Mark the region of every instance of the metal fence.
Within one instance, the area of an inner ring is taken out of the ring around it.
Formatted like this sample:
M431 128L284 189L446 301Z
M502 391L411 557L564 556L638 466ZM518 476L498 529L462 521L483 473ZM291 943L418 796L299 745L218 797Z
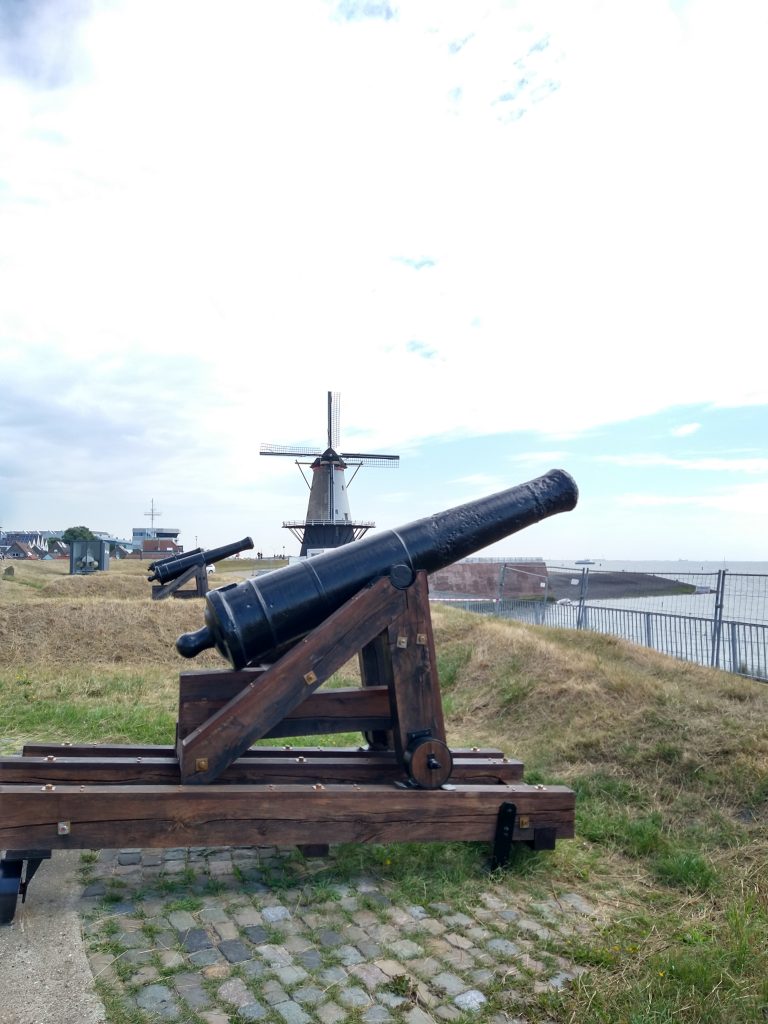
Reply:
M725 569L715 573L665 575L634 573L603 573L585 568L579 571L554 567L542 576L542 598L436 599L462 609L540 625L587 630L610 634L684 660L768 682L768 575L733 573Z

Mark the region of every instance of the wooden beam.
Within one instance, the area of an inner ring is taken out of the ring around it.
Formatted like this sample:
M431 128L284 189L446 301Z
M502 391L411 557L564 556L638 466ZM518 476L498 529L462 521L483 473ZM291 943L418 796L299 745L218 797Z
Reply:
M408 790L385 785L355 786L290 785L246 786L213 784L206 786L123 786L119 787L52 785L0 785L0 848L95 849L118 847L129 842L136 846L164 847L214 845L242 845L459 840L494 840L500 804L512 801L517 810L514 840L532 840L536 828L555 828L557 838L571 838L574 833L574 792L565 787L503 786L458 786L450 790Z
M389 626L389 645L392 662L392 673L390 681L391 703L395 720L393 729L395 750L402 760L409 745L409 738L412 734L428 730L433 738L444 744L446 740L429 606L426 572L418 572L414 582L406 592L406 612Z
M176 758L175 747L159 745L65 744L29 743L23 746L23 757L44 757L48 756L101 758L132 757ZM358 757L365 748L361 746L351 747L295 747L291 745L274 746L266 744L249 748L242 756L251 758L270 757L291 757L302 755L316 757ZM454 758L507 760L518 765L523 763L509 759L497 748L453 748Z
M314 783L363 783L370 784L405 781L407 777L393 752L356 751L354 756L317 756L317 751L295 752L290 756L239 757L218 776L221 783L235 784ZM181 781L177 757L132 756L101 758L49 755L45 757L0 757L0 784L18 783L37 784L103 784L118 785L177 784ZM522 781L522 763L498 759L466 758L455 760L452 779L456 782L490 785Z
M391 722L389 692L385 686L366 688L342 688L312 692L271 729L264 734L264 739L273 738L321 734L387 728ZM228 679L221 684L214 681L206 687L196 682L194 696L184 692L184 682L180 693L178 734L183 740L227 704L235 696L245 688L241 681ZM259 686L262 673L247 682Z

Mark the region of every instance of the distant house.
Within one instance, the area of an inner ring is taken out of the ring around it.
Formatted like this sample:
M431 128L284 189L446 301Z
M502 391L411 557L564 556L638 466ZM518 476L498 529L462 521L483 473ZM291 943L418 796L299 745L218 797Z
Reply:
M127 557L142 559L158 560L176 554L183 553L183 546L180 545L169 539L152 538L154 539L143 539L141 550L134 551Z
M61 558L69 558L69 546L64 542L60 540L55 540L49 543L49 553L54 559Z
M29 545L19 541L15 541L6 548L5 555L6 559L27 560L37 560L39 556L34 552L33 548Z

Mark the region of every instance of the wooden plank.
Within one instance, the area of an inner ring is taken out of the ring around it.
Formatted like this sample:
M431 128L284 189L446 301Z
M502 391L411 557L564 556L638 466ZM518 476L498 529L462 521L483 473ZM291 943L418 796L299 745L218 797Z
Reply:
M316 691L310 694L264 735L264 739L302 735L314 735L382 728L387 728L391 721L389 693L385 686L363 689L358 687ZM196 696L191 699L180 699L178 724L179 736L184 739L221 709L245 687L230 680L218 695ZM260 686L258 679L253 678L254 686Z
M176 758L175 747L158 745L62 744L28 743L23 748L23 757L74 757L103 759L128 757L161 758ZM346 747L304 746L299 747L288 744L278 746L265 744L249 748L242 756L246 758L281 757L291 758L300 755L316 757L358 757L369 749L364 746ZM476 748L452 748L454 759L486 759L497 760L522 767L522 761L505 757L502 752L494 748Z
M62 756L79 757L177 757L173 746L151 745L67 744L28 743L23 746L23 756L28 757ZM279 746L264 745L249 748L242 756L255 758L279 756L292 757L302 754L315 757L360 756L363 746L349 747L297 747L287 744ZM504 759L505 755L497 748L452 748L454 758L477 758ZM522 766L522 762L506 759L512 763Z
M244 757L233 762L219 777L219 782L231 784L320 783L360 783L373 784L406 780L406 775L393 752L356 751L356 756L329 757L295 751L291 757ZM0 783L113 785L164 784L169 785L181 782L177 757L124 757L98 758L50 755L46 757L0 757ZM457 782L491 785L522 780L522 763L504 762L499 759L468 758L455 761L453 780Z
M257 684L251 683L187 737L178 739L177 746L182 780L188 784L208 783L216 779L226 766L245 751L253 741L265 735L377 634L402 611L405 602L403 593L392 586L388 579L382 579L354 596L261 676Z
M400 759L404 758L411 734L428 730L433 738L442 743L446 741L429 607L427 577L425 572L418 572L412 586L405 592L407 605L405 613L389 626L389 644L392 659L391 702L394 715L394 747Z
M358 656L359 668L363 687L370 688L380 686L385 686L390 694L392 681L392 658L389 646L389 639L388 630L384 630L362 648ZM372 730L366 734L366 740L374 747L378 749L393 749L394 743L391 728Z
M518 810L514 840L532 840L535 828L555 828L558 839L574 836L574 792L565 787L503 786L458 786L450 790L410 790L387 786L319 786L307 785L227 786L215 783L207 786L57 786L0 785L0 848L97 849L125 845L163 847L210 845L241 845L458 840L493 840L500 803L513 802Z

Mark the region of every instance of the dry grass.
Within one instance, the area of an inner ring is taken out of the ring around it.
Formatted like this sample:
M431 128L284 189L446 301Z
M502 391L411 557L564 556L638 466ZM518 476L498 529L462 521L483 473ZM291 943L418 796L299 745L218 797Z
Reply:
M727 764L735 778L745 774L755 781L768 775L768 686L677 660L615 638L589 633L527 627L513 622L475 618L448 608L435 610L436 639L442 658L463 663L450 687L453 726L464 736L488 743L502 731L514 739L514 754L530 764L573 778L596 767L623 777L637 771L638 764L663 765L665 775L706 774Z

